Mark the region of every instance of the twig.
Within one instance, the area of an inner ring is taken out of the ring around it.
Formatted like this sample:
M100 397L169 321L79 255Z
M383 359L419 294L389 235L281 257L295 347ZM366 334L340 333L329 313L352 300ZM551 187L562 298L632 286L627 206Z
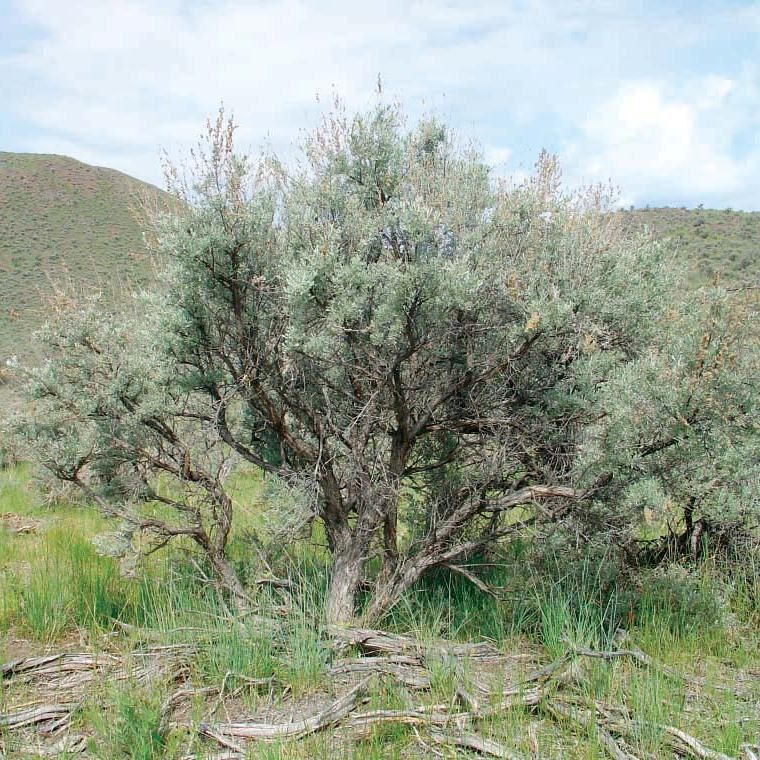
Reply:
M442 566L464 577L478 589L484 593L491 596L495 599L499 600L500 598L496 592L484 582L464 567L464 566L452 563L447 563Z

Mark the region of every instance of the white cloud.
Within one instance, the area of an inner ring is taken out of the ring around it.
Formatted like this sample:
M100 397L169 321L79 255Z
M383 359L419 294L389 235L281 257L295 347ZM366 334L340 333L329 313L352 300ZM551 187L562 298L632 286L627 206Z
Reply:
M611 178L623 189L622 202L639 204L652 196L690 198L695 202L734 197L750 203L750 197L743 197L753 184L760 161L760 155L756 150L740 160L735 154L733 143L736 136L732 127L743 120L737 118L740 107L730 99L738 84L723 77L709 76L682 87L681 93L673 94L660 82L627 82L613 96L596 107L580 125L582 139L568 145L566 151L575 174L587 180L605 181Z
M502 170L505 168L513 154L513 152L509 147L490 145L484 149L484 158L489 165L498 171Z
M433 109L483 144L488 158L502 174L530 166L541 147L559 150L569 177L611 176L638 198L648 195L659 181L675 191L689 150L700 157L697 187L720 187L727 193L738 193L742 164L730 143L757 104L756 61L748 60L746 73L717 67L713 78L698 78L693 90L674 88L674 62L696 52L731 43L737 31L758 24L758 15L746 7L710 7L697 13L660 6L645 12L639 0L392 0L358 3L348 0L213 0L83 0L74 4L55 0L16 0L17 12L35 32L0 57L0 72L9 116L31 127L12 149L45 150L45 146L80 146L77 157L97 156L100 162L147 179L160 180L159 149L164 148L182 157L222 100L235 113L243 143L256 148L266 139L277 151L289 150L301 128L313 124L324 101L337 91L351 108L371 103L376 76L381 73L388 95L399 95L413 113ZM723 139L705 117L726 119L728 137Z

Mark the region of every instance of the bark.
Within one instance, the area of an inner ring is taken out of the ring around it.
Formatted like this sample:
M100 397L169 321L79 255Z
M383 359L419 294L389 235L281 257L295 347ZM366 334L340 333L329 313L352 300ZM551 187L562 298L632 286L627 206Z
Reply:
M326 609L326 620L329 625L344 625L352 622L355 617L355 610L356 596L362 579L362 575L365 558L364 553L356 542L349 541L342 550L335 554L331 574Z
M380 577L377 582L369 604L364 617L365 621L374 621L379 619L395 605L406 590L410 588L428 569L438 563L432 562L420 562L416 560L412 560L396 570L393 574L387 577Z
M366 621L377 620L390 610L403 594L433 567L449 564L453 561L473 553L522 528L534 518L487 531L476 538L465 541L459 538L462 529L479 511L480 507L465 503L444 521L420 548L416 554L397 566L394 572L387 577L383 575L379 578L365 616ZM535 503L540 500L557 498L564 499L578 499L585 496L585 492L561 486L536 485L519 489L489 507L495 512L525 503Z
M247 613L250 609L250 598L246 592L241 581L236 572L224 554L213 554L209 557L217 579L220 585L229 593L235 608L237 612L242 614Z

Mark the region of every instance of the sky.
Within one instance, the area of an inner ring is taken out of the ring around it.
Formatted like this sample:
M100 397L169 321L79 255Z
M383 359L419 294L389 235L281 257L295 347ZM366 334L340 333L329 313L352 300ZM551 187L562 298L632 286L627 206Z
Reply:
M760 1L704 0L405 0L187 0L0 0L0 150L65 154L93 164L111 167L162 185L161 150L180 162L223 102L239 124L238 145L253 152L265 145L286 157L295 156L300 133L314 126L337 94L352 111L374 105L379 75L386 96L400 101L412 118L432 111L479 145L497 173L520 178L530 170L541 148L558 154L568 185L610 181L619 188L621 205L706 207L760 210Z

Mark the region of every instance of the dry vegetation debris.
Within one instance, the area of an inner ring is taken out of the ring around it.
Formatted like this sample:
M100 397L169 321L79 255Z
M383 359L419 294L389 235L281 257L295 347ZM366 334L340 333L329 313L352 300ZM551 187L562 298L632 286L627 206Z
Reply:
M71 652L20 658L2 665L3 703L0 724L5 751L45 756L88 752L88 738L75 718L95 684L108 680L145 684L163 683L169 692L161 708L161 732L184 731L189 738L187 758L245 758L256 743L287 739L296 740L321 732L333 732L337 745L357 741L375 726L394 724L408 726L414 734L416 756L444 756L460 748L486 757L521 758L523 754L488 735L489 722L512 710L522 710L532 722L553 721L565 730L594 735L614 760L635 760L646 757L637 751L636 736L643 730L657 729L674 756L702 760L734 760L677 726L651 725L626 704L596 699L585 687L588 662L627 663L631 668L651 670L682 683L687 702L702 695L707 688L732 692L746 707L749 720L760 715L760 676L749 671L731 682L707 684L701 679L679 673L631 645L623 631L615 640L619 648L603 651L569 645L566 653L545 665L530 653L503 654L488 643L464 644L441 640L427 641L374 630L348 628L330 631L330 645L336 655L328 669L330 693L291 694L289 686L269 678L251 678L229 671L219 686L194 686L189 663L200 644L153 646L124 654ZM389 709L372 704L372 695L382 683L395 690L399 706ZM444 664L451 686L446 700L433 687ZM246 691L259 693L264 710L254 711L240 697ZM739 760L757 760L760 746L744 744ZM190 707L191 703L202 704L202 719Z

